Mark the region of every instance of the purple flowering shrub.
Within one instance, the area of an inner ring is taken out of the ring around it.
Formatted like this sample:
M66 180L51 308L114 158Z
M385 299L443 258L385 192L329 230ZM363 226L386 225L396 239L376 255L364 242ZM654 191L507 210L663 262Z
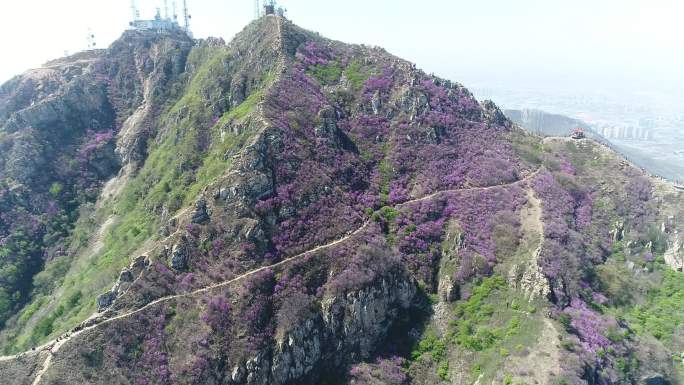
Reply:
M554 301L561 304L567 304L571 298L582 294L582 285L590 283L594 264L602 263L608 252L607 223L600 223L607 219L593 212L593 194L580 186L578 180L571 174L560 172L554 174L541 172L533 181L535 192L542 202L542 218L544 225L544 243L542 249L540 264L544 273L552 282ZM575 170L569 166L565 166L565 170Z
M296 59L303 63L305 66L326 65L335 58L335 55L330 48L324 46L320 43L312 41L309 41L300 46L295 55Z
M589 308L585 302L575 297L571 302L569 306L562 310L564 313L570 315L570 325L576 332L579 337L583 347L588 352L594 354L601 350L606 350L610 347L612 343L606 336L609 326L616 326L608 324L612 321L605 318L595 311Z
M177 375L173 373L170 358L170 349L174 338L165 330L176 313L176 308L167 305L153 307L150 312L137 314L132 320L113 322L111 328L105 329L104 335L96 334L91 337L98 343L91 346L103 346L103 356L116 368L127 368L132 383L143 385L163 385L177 383ZM102 359L95 360L91 357L80 354L91 365L102 365Z
M653 239L648 239L649 232L656 220L657 214L657 208L654 204L653 194L652 193L653 187L648 178L640 175L629 175L629 179L625 187L625 199L619 202L616 208L621 217L626 218L625 224L632 236L638 239L644 244Z
M357 235L352 242L346 242L338 246L328 254L331 261L330 274L332 278L327 283L327 289L332 293L344 293L350 290L355 290L374 283L379 278L393 272L403 272L404 268L398 251L388 244L379 224L373 223L367 230Z
M230 328L231 324L231 313L232 307L228 299L219 295L210 298L207 302L205 310L200 317L203 322L209 326L213 333L219 333Z
M355 385L401 385L408 384L408 377L404 371L405 359L396 356L385 358L379 358L373 363L361 363L352 367L349 371L350 384Z
M386 204L396 204L440 190L505 184L517 181L526 170L517 157L508 139L509 128L483 121L482 108L465 88L429 76L380 55L375 62L362 64L357 71L369 74L358 89L341 83L332 89L322 86L309 74L334 62L348 71L359 52L316 41L303 43L296 51L293 68L274 85L266 102L265 111L270 122L268 159L275 185L275 193L256 202L255 211L271 225L266 232L272 244L272 254L277 259L326 243L363 224L365 208L375 210ZM438 256L436 250L427 250L423 244L435 239L409 240L412 253L421 253L422 265L430 266ZM407 91L400 87L410 81L413 86Z
M251 354L261 349L269 342L273 335L274 331L274 323L272 322L273 312L273 300L272 296L275 285L275 276L272 270L268 269L249 278L240 289L238 293L238 298L239 308L234 309L238 317L235 324L242 330L239 334L244 334L245 338L240 342L244 344L241 350L247 354Z
M436 266L441 256L441 243L446 222L452 219L458 221L463 233L463 249L459 251L459 269L454 278L459 282L463 282L475 276L484 276L489 274L492 268L497 262L497 244L494 233L498 226L507 224L514 229L520 226L515 217L527 200L523 190L518 186L511 186L482 191L474 191L450 192L432 200L421 201L402 206L396 219L394 233L398 235L397 245L408 268L429 287L434 288L434 279Z
M535 192L542 202L545 239L542 248L540 267L549 280L552 291L550 298L559 309L553 311L569 333L576 337L573 350L586 367L590 367L599 383L633 382L640 365L632 354L635 342L627 325L622 321L618 322L613 314L620 314L620 308L633 300L636 288L633 277L622 277L624 258L621 239L624 235L619 232L610 233L617 223L624 223L626 238L638 240L632 243L632 255L639 255L647 262L653 259L653 253L644 249L644 235L657 214L653 204L650 181L629 169L616 171L610 182L601 181L602 174L595 174L595 166L586 164L595 156L584 147L581 153L568 153L574 159L546 153L544 163L549 172L539 174L533 183ZM615 260L604 264L611 253L619 253ZM571 346L574 337L567 337ZM609 306L616 310L605 311Z
M334 127L334 122L319 116L319 112L328 104L325 97L313 82L303 71L295 69L288 77L277 84L268 105L267 114L275 126L272 133L274 140L269 154L276 186L275 194L257 203L255 211L265 216L276 214L278 223L271 230L274 249L276 256L284 256L308 249L315 245L322 244L345 232L358 227L363 219L361 213L362 207L354 201L358 189L365 184L362 174L364 168L357 158L353 148L346 137Z
M145 368L138 371L141 373L146 373L145 378L140 378L135 382L140 385L166 384L170 384L175 381L175 377L170 371L168 353L165 348L165 342L168 337L165 331L165 326L167 322L167 315L163 312L152 319L152 326L144 338L141 355L137 365Z

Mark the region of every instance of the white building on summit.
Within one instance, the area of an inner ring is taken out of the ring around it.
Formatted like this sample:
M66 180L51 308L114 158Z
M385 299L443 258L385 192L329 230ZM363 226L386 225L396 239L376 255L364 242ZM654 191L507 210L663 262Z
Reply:
M153 31L159 33L163 33L175 31L184 31L189 34L189 20L191 17L188 13L186 0L183 1L183 14L184 24L182 27L178 21L178 16L176 13L176 4L174 0L173 5L172 16L169 17L168 2L164 0L164 17L162 17L160 8L157 8L154 19L150 20L144 20L140 19L140 14L133 0L131 4L133 15L133 20L128 24L131 28L136 30Z
M139 30L147 30L161 32L176 30L180 30L181 28L177 21L169 19L162 19L158 11L153 20L134 20L130 22L130 26L134 29Z

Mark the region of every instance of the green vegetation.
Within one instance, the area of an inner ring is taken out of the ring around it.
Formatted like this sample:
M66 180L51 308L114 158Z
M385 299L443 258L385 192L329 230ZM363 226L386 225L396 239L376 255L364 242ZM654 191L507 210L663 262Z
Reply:
M392 207L387 206L383 206L381 209L372 214L372 218L375 222L379 222L392 223L399 215L399 211L398 211Z
M652 287L648 292L644 303L633 307L625 316L630 325L638 334L649 333L667 345L671 343L675 333L684 331L684 298L684 273L673 271L668 269L663 272L662 282Z
M516 315L512 316L506 326L493 328L486 324L493 317L495 310L494 306L486 301L495 290L505 289L507 285L505 279L500 276L484 278L482 283L473 289L471 297L465 302L458 304L454 312L457 318L450 323L454 330L450 336L454 342L470 350L481 351L498 345L506 337L516 334L520 325L520 317Z
M535 311L526 313L519 304L527 301L521 293L509 287L504 277L497 275L483 279L472 286L472 293L468 299L457 302L452 309L454 317L450 322L448 331L442 339L429 330L413 350L412 357L414 361L431 363L440 378L447 380L450 356L467 354L467 360L473 364L471 371L473 382L482 374L484 383L494 379L503 362L511 356L511 352L521 350L536 343L542 324L534 306L525 306Z
M364 69L363 64L361 60L353 60L345 69L338 60L324 65L320 64L310 67L308 73L323 85L333 85L338 84L343 75L349 82L353 92L357 92L361 90L365 82L370 77L370 72Z
M378 170L381 179L379 183L380 195L381 201L384 205L389 202L390 183L394 177L394 172L391 161L389 158L389 144L383 144L382 151L384 155L383 159L379 162L378 166Z
M512 145L514 150L519 157L529 165L535 167L542 165L542 157L543 149L542 142L536 137L530 135L526 135L518 133L512 133Z
M428 332L424 338L419 343L412 353L413 360L425 360L429 358L437 367L437 372L439 377L444 380L448 379L448 361L446 341L437 337L434 333Z
M159 121L161 140L150 145L147 159L138 173L127 183L116 201L94 213L101 221L110 216L116 219L107 230L100 253L93 256L84 254L82 258L74 260L71 256L60 257L48 264L45 270L35 277L40 289L34 294L34 300L23 309L17 322L8 334L9 343L4 351L20 351L53 337L84 320L96 310L95 298L113 284L121 269L129 263L130 258L147 240L156 236L162 212L174 213L182 207L191 204L202 190L230 167L233 155L243 147L254 133L248 129L234 130L234 124L241 124L263 97L265 85L274 79L273 73L262 77L262 87L251 93L244 102L221 116L213 116L214 108L211 103L220 99L223 92L218 77L225 76L226 68L224 61L229 53L225 48L211 49L204 47L190 53L188 66L193 74L182 96L161 115ZM97 229L92 221L81 220L73 231L77 247L88 245ZM49 299L52 292L59 287L60 296L55 299ZM30 327L29 320L39 314L35 327ZM60 187L52 185L51 193L58 194Z
M684 310L681 305L684 301L684 273L671 270L661 262L663 256L657 255L654 262L645 261L641 253L626 257L623 242L615 242L609 260L602 265L596 267L596 275L601 285L601 289L610 300L610 307L603 309L617 318L625 320L633 331L640 335L649 334L661 341L667 346L671 346L674 336L684 331ZM621 340L625 335L617 334L607 335L612 340ZM638 270L638 275L634 270L627 267L628 262L634 263ZM640 270L647 267L648 271Z
M347 67L344 71L344 75L350 83L354 92L361 90L365 81L369 78L370 74L369 72L364 70L362 62L359 60L353 60Z
M316 79L323 85L333 85L338 83L341 77L343 70L338 62L332 62L326 65L318 65L314 66L310 71L311 75Z

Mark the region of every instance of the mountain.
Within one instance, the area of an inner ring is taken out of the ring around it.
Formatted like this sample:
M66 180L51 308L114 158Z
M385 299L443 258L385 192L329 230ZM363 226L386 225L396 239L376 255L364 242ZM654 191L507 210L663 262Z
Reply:
M462 85L426 74L410 63L377 48L339 43L300 28L283 18L269 14L250 24L228 44L219 39L192 40L182 33L127 32L109 48L54 61L11 80L0 88L0 306L1 332L0 380L8 384L607 384L679 384L684 380L684 278L684 191L644 174L595 141L535 136L516 126L491 102L479 102Z

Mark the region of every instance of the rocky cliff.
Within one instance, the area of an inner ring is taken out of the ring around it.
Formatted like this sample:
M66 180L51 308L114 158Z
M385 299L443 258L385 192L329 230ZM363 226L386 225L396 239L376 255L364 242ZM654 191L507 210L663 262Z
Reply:
M682 381L682 239L683 191L649 178L594 141L535 137L516 126L491 102L479 103L462 85L427 74L379 48L343 44L302 29L283 18L270 15L253 22L228 45L220 39L192 40L185 35L127 32L109 48L55 61L12 80L0 89L0 259L0 313L1 379L8 384L263 384L678 383Z

